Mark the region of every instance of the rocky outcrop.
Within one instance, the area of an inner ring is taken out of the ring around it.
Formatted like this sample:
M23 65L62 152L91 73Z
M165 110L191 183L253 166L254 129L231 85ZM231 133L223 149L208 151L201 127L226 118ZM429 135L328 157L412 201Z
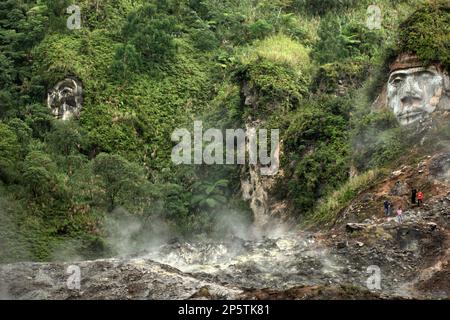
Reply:
M429 169L430 177L437 180L445 182L450 182L450 153L443 153L432 159L430 163Z
M394 186L393 186L389 192L390 195L397 196L405 196L411 193L411 187L406 183L402 181L397 181Z
M268 228L272 228L271 224L288 220L288 205L286 201L275 200L273 188L275 184L275 179L283 175L283 171L279 169L280 164L279 161L282 151L282 141L277 141L276 148L272 150L273 145L268 146L268 151L272 152L270 166L264 166L259 163L253 164L246 164L241 171L241 190L242 198L248 202L254 217L254 226L263 231ZM244 105L250 109L249 116L245 122L246 132L256 132L260 129L264 129L265 120L256 118L257 111L261 106L261 104L257 90L250 85L248 81L243 81L241 91ZM251 150L249 150L249 157L259 157L255 154L250 156Z
M351 232L360 231L366 230L368 226L366 224L358 223L348 223L347 222L346 227L347 232Z
M450 184L446 176L449 155L445 152L426 157L415 165L405 165L357 196L340 214L336 221L334 228L324 234L323 238L336 253L348 259L348 270L359 269L369 264L380 267L382 278L382 291L404 296L447 298L450 292L450 285L446 277L450 272L450 252L449 248L450 236ZM394 207L403 206L403 223L399 222L394 212L389 216L385 216L383 206L385 200L392 202ZM411 203L409 186L413 186L424 192L424 203L420 207Z

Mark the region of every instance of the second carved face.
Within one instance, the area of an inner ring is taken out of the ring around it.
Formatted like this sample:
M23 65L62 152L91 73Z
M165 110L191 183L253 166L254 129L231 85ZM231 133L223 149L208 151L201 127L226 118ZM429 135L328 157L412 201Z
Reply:
M82 106L82 88L81 84L77 79L67 78L57 83L49 92L47 97L47 101L48 105L55 117L62 120L66 120L70 119L74 117L78 117Z

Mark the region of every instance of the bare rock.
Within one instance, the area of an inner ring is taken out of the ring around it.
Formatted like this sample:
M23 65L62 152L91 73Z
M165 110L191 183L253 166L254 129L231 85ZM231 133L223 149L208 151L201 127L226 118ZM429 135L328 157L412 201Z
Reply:
M411 189L407 183L401 181L397 181L394 186L390 191L389 194L393 196L403 196L408 195L411 191Z
M366 224L356 223L347 223L346 228L346 230L347 232L362 231L367 229L367 225Z

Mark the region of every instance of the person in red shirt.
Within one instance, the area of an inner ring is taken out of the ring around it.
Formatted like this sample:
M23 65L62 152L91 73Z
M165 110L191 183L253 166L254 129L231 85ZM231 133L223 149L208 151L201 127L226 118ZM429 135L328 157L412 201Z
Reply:
M422 191L419 191L417 195L417 201L419 207L423 202L423 195Z

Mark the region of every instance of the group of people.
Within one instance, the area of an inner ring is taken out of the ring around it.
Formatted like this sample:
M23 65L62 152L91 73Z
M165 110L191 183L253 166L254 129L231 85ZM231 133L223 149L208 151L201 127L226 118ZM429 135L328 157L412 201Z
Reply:
M384 203L384 212L385 216L389 216L392 215L392 214L394 207L393 203L387 200L385 200ZM399 206L396 211L398 222L401 223L403 222L403 211L401 206Z
M414 188L411 192L411 202L413 205L417 203L418 208L423 202L423 193L422 191L418 191ZM385 200L384 203L384 212L385 216L389 216L392 215L393 210L394 206L392 202ZM398 222L401 223L403 222L403 211L401 206L399 206L396 211Z
M423 202L423 192L421 191L417 192L417 191L414 187L411 192L411 202L412 204L416 204L417 201L417 206L420 206Z

